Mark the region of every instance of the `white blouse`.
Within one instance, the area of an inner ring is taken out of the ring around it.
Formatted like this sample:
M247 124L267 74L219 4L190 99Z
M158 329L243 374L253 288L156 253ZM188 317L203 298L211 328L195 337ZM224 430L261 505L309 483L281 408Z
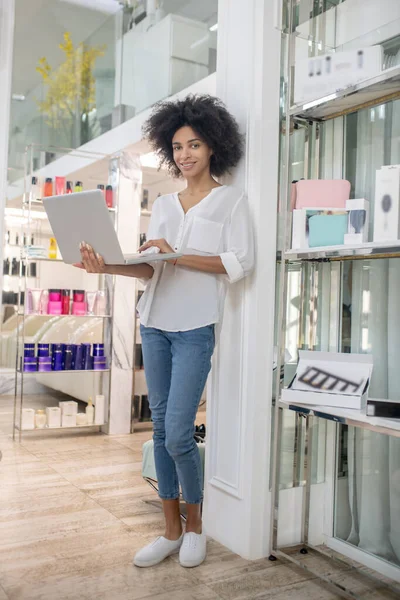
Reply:
M223 186L216 188L198 204L184 212L177 193L161 196L154 202L147 240L164 238L178 252L189 255L214 256L219 255L228 275L218 275L199 271L167 263L153 263L154 273L148 282L144 293L138 304L138 310L141 322L145 326L173 332L190 330L213 324L219 323L222 319L227 282L235 283L245 276L252 270L254 262L254 242L247 201L243 192L232 186Z

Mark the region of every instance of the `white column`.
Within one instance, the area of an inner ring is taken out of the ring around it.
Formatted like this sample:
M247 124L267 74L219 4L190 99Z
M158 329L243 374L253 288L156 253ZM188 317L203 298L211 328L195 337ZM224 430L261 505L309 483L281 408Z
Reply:
M0 79L1 83L0 88L0 265L2 265L3 251L4 227L4 209L6 200L7 182L8 150L10 118L10 108L12 77L12 64L13 48L14 26L14 0L0 0ZM3 271L1 267L0 272L0 292L2 289L2 275Z
M271 405L274 317L276 236L279 135L280 33L274 26L276 19L276 6L272 0L219 0L217 93L238 120L246 137L246 157L233 179L234 184L245 189L248 194L253 218L257 253L256 273L245 281L231 287L227 298L223 328L209 384L207 454L204 515L207 534L249 560L269 555L269 530L271 503L269 484L271 432Z
M109 409L109 434L125 434L130 433L131 423L131 406L133 386L134 366L134 341L136 321L135 301L136 293L136 280L133 278L117 276L115 283L112 336L113 346L111 372L111 385ZM118 212L117 233L124 254L137 252L139 237L142 173L139 156L126 150L114 163L112 170L119 182L118 201ZM106 277L109 285L112 278Z

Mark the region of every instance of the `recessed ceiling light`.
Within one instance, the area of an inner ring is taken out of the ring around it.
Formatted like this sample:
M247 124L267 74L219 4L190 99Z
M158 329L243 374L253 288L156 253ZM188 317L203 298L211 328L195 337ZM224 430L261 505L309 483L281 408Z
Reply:
M213 32L217 30L218 28L218 23L215 23L214 25L209 28L209 30Z

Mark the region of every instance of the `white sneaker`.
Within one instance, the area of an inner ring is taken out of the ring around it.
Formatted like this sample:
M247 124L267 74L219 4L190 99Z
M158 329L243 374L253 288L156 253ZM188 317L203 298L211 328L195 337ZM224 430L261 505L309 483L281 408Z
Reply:
M183 534L178 540L174 541L169 540L163 537L159 537L153 542L138 551L133 560L135 566L143 568L155 566L163 561L168 557L179 552L183 541Z
M199 534L191 532L184 535L182 544L180 550L179 558L181 566L188 568L196 567L203 563L206 557L206 551L207 539L205 533Z

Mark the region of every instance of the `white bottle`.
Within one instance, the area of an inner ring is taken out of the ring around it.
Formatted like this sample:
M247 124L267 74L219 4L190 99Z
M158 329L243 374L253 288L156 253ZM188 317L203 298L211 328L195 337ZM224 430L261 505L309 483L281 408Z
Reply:
M89 399L87 407L86 405L87 424L89 425L93 425L94 419L94 407L92 403L92 399L90 397Z
M105 399L104 395L96 395L95 404L95 425L103 425L105 421Z

